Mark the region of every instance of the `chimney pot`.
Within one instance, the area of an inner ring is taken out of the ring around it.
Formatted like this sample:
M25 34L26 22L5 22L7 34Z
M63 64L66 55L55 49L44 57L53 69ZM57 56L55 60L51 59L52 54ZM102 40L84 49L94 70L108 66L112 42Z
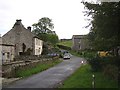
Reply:
M16 22L21 22L22 20L21 19L17 19Z
M31 27L29 26L26 28L31 31Z
M15 25L20 25L22 20L21 19L17 19Z

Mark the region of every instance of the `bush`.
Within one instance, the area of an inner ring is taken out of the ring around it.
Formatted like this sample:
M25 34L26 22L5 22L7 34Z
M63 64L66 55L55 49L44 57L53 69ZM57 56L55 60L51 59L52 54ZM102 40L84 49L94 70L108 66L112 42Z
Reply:
M113 79L117 80L118 78L118 67L114 65L110 65L110 64L106 66L105 66L103 71L104 75L105 75Z
M95 58L89 59L88 61L91 66L92 71L97 72L97 71L101 71L102 68L101 61L99 57L97 57Z
M63 45L57 45L59 48L67 50L71 50L71 48Z
M104 75L110 78L115 80L119 80L118 76L119 78L118 72L120 69L120 57L97 57L89 59L88 60L88 61L90 65L93 72L102 71Z
M102 63L102 65L103 67L109 65L109 64L114 65L118 67L120 62L119 63L120 59L117 57L101 57Z
M83 50L84 51L79 51L78 54L86 58L93 58L97 56L97 52L95 51Z

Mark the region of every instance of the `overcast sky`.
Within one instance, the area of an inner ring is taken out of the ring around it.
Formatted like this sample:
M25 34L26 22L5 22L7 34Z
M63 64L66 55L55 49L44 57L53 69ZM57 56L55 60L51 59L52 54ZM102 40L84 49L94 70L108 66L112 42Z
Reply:
M83 28L87 25L88 25L88 21L84 20L87 18L84 15L83 10L84 12L84 5L80 2L83 0L0 0L0 34L2 34L2 35L8 32L13 26L16 21L16 19L22 19L22 21L23 25L27 28L28 26L32 26L33 23L37 23L40 18L44 17L48 17L53 20L54 26L54 32L55 30L60 39L65 38L67 39L72 38L72 35L78 35L87 34L89 33L89 29L87 29Z

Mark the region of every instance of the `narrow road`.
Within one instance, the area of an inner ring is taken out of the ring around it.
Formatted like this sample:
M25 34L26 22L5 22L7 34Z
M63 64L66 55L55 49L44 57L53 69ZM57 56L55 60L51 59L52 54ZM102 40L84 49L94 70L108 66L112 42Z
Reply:
M81 58L78 57L72 56L71 59L65 60L61 63L47 70L42 72L29 77L24 79L22 79L11 84L5 87L6 88L53 88L57 87L60 83L73 73L75 70L81 66L81 61L85 59Z

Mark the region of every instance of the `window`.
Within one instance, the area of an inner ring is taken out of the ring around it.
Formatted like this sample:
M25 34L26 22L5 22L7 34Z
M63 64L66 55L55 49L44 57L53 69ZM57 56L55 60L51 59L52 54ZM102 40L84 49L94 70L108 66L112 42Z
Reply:
M81 42L81 38L78 43L80 44Z
M7 52L7 58L10 58L10 54L11 53Z
M2 53L2 55L5 55L5 53Z
M40 51L40 49L38 49L38 54Z
M39 54L40 52L40 47L38 50Z

